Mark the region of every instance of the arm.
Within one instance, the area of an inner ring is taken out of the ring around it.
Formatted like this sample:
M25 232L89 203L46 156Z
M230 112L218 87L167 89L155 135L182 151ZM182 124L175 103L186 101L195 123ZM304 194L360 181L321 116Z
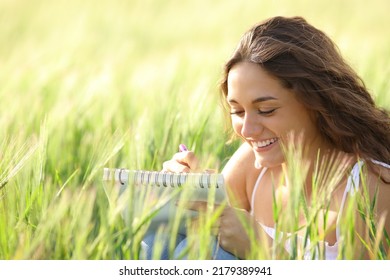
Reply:
M251 208L249 195L254 186L260 171L254 167L255 157L251 147L246 142L240 146L227 163L222 171L228 191L229 197L230 207L226 207L220 218L219 233L219 242L221 247L242 259L251 258L251 254L261 252L262 256L267 253L273 241L250 213Z
M250 203L248 195L248 188L252 188L256 179L258 175L258 171L254 167L254 162L255 158L251 147L245 143L240 146L227 163L222 171L227 188L230 202L231 206L243 209L250 211Z
M365 246L360 239L357 242L357 247L359 247L355 254L354 258L375 259L381 258L378 255L378 249L375 243L380 240L384 246L385 252L384 258L389 259L389 246L387 243L384 231L390 236L390 185L389 181L390 177L390 169L382 167L379 168L371 169L367 174L365 182L361 187L366 188L367 192L362 189L362 196L367 198L364 202L365 207L363 208L364 215L357 211L355 221L356 219L356 232L364 241L369 246ZM373 220L369 220L375 223L375 236L369 235L371 229L371 224L364 220L362 216L368 216L368 206L370 208L375 198L376 202L373 210ZM383 178L379 179L379 174Z
M257 250L252 250L254 245L259 247L263 252L270 248L272 241L250 213L250 202L248 198L248 190L253 188L259 172L254 166L255 158L251 147L245 143L240 146L227 163L222 172L228 192L230 205L225 208L220 217L218 226L219 234L219 244L226 250L243 259L248 257L248 253ZM193 152L189 151L184 151L174 155L171 160L164 162L163 167L163 171L184 172L191 172L197 169L199 164ZM203 211L208 206L206 202L199 201L189 204L186 208L196 211Z

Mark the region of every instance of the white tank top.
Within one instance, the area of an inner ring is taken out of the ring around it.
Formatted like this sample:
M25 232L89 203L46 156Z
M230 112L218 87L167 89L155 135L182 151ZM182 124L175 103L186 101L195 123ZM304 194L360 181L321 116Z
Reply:
M348 194L352 194L351 195L359 189L360 174L360 170L363 165L363 161L358 161L354 166L348 179L342 199L341 204L336 223L336 241L334 245L329 245L329 243L325 241L325 259L329 260L333 260L337 259L338 253L338 243L340 235L339 220ZM253 210L254 209L255 195L260 184L261 179L267 170L264 166L259 175L255 184L251 199L251 215L254 215ZM276 231L275 233L275 228L266 226L260 223L265 232L273 239L275 239ZM291 248L290 239L287 239L285 246L286 250L291 254ZM372 160L373 163L377 164L390 169L390 165L378 161ZM312 259L312 253L308 250L304 254L303 259ZM298 238L303 240L303 237L298 236ZM282 235L285 233L281 233L278 235Z

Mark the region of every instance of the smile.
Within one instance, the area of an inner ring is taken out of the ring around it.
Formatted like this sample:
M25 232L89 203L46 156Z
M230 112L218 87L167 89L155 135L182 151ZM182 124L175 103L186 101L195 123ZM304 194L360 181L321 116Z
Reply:
M269 146L278 141L278 138L274 137L276 138L268 139L263 141L253 142L252 143L255 148L263 148Z

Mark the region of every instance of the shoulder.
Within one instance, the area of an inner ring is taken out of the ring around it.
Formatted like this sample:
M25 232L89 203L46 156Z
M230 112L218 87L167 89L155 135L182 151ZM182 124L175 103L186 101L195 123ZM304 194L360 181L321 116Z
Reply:
M371 206L375 201L375 216L379 226L380 221L383 219L384 223L383 225L385 230L390 234L390 168L376 163L377 164L370 164L367 170L365 181L366 187L367 188L370 202Z
M251 147L246 143L243 143L235 152L225 166L224 169L225 170L235 169L237 165L238 166L241 166L254 167L254 163L255 157Z
M390 197L389 168L370 161L366 161L362 168L357 175L360 179L359 186L359 194L358 199L353 201L355 211L354 227L356 232L363 241L354 243L356 255L355 258L371 258L375 257L370 250L373 240L370 232L377 231L375 239L378 237L382 237L383 244L387 246L386 240L380 232L382 228L388 233L390 233Z
M239 147L226 164L222 171L226 185L231 192L231 196L235 202L231 203L235 206L240 208L249 209L249 202L247 194L247 187L254 184L259 172L254 166L255 157L251 147L245 143Z
M371 179L379 179L383 182L389 184L390 182L390 165L382 162L376 161L371 161L370 163L369 161L368 176L371 177L373 178Z
M366 185L368 189L371 200L376 198L377 204L377 210L379 215L385 211L390 212L390 168L379 164L374 164L369 165L366 175ZM388 220L390 221L390 217ZM389 215L390 213L386 214Z

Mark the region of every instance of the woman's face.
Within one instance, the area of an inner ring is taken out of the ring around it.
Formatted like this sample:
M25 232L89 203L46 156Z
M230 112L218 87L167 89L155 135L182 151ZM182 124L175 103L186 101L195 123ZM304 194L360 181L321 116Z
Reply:
M287 139L291 138L291 135L301 135L304 147L308 147L318 149L321 142L320 135L314 121L313 117L303 105L297 101L293 92L283 87L279 80L270 75L258 65L250 62L240 62L232 67L228 74L228 90L227 101L230 106L231 119L233 128L236 134L243 138L253 149L256 159L255 167L259 168L260 166L273 167L282 164L285 160L282 148L280 144L283 143L287 146Z

